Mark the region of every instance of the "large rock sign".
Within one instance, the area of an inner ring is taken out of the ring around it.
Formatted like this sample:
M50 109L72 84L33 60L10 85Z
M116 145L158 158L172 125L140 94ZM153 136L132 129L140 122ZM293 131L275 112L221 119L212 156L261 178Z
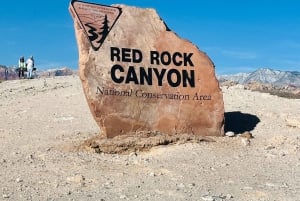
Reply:
M76 1L71 1L70 10L75 22L75 31L79 52L79 71L87 101L91 111L103 134L109 138L120 135L129 135L144 131L158 132L171 135L184 133L205 136L220 136L224 134L224 107L222 93L215 75L214 65L208 56L191 43L178 37L175 33L169 30L154 9L144 9L122 5L107 6Z

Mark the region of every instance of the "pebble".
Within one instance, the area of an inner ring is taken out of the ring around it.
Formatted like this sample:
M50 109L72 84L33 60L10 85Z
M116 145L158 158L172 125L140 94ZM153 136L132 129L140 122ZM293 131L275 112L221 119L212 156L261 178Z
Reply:
M154 177L157 175L153 172L151 172L150 171L149 176Z
M23 180L19 178L17 178L16 181L18 183L22 182Z
M249 146L250 144L250 140L246 138L242 138L241 141L244 146Z
M229 137L234 137L235 135L235 133L231 131L229 131L224 134Z
M264 148L266 150L270 150L275 149L275 146L271 145L269 145Z
M200 198L204 201L215 201L215 196L209 196L207 195Z
M243 190L253 190L253 187L247 186L246 186L241 189Z
M68 177L67 180L69 182L81 184L84 184L85 178L84 176L80 175L76 175L72 177Z
M7 194L3 194L2 197L5 198L9 198L11 197Z
M226 199L230 199L234 197L230 194L227 194L226 197Z
M249 139L253 138L252 132L251 134L249 131L245 131L245 132L239 135L239 137L241 137Z
M129 157L137 157L137 153L135 152L131 152L129 155Z
M282 152L281 154L280 152L280 156L286 156L286 153Z
M286 183L284 183L279 187L284 188L288 188L290 186Z
M230 165L228 163L224 163L219 166L224 167L226 167Z
M225 195L227 196L219 195L221 196L212 196L206 195L200 198L202 198L202 200L207 201L218 201L229 200L234 197L230 194Z
M181 183L177 185L179 188L185 188L185 185L182 183Z
M266 184L265 182L265 186L270 187L276 187L276 184L267 182Z
M187 187L192 188L196 186L196 184L194 183L192 183L187 185L189 186Z

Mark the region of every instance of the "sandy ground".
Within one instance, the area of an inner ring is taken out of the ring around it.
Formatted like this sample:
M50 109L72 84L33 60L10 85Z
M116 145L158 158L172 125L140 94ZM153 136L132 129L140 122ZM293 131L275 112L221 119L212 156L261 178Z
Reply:
M233 131L237 134L250 130L254 137L249 144L241 136L212 138L215 142L187 143L155 147L147 152L124 154L100 154L84 151L74 151L74 147L99 133L99 129L91 115L84 97L79 78L75 76L41 79L0 82L0 200L97 200L101 201L122 200L165 200L218 201L222 200L237 201L300 201L300 100L287 99L256 92L245 90L239 85L223 89L226 114L226 131Z

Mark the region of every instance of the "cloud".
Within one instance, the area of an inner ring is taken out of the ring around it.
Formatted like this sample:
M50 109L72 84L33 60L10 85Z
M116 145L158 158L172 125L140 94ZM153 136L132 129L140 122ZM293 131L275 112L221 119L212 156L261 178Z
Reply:
M236 59L249 59L249 60L253 59L257 59L257 53L248 51L238 50L239 49L231 50L220 47L204 47L206 48L202 48L207 52L212 52L222 55L226 57L230 57Z
M300 43L299 41L287 40L282 40L284 41L280 41L282 42L280 43L283 47L288 48L296 49L300 49Z
M247 52L232 50L222 50L221 53L225 56L233 57L239 59L256 59L257 57L256 53L252 52Z
M299 59L294 57L295 58L290 57L292 58L282 58L270 59L269 62L270 63L272 64L270 66L274 68L278 68L284 70L286 69L299 71L300 67L300 61Z
M300 65L300 61L291 60L285 59L286 60L281 60L281 62L287 64L291 65L295 65L299 66Z
M250 66L223 66L221 67L217 67L216 70L217 74L220 75L228 74L243 73L247 73L252 72L258 69L258 67Z

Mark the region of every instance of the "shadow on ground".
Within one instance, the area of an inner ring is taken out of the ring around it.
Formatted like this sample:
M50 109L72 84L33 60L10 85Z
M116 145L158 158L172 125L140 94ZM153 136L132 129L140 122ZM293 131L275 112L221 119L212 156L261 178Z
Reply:
M237 134L238 133L242 133L246 131L250 131L253 130L260 121L260 119L256 116L251 114L243 113L239 112L241 111L235 111L233 112L226 112L225 115L225 133L229 131L231 131Z

